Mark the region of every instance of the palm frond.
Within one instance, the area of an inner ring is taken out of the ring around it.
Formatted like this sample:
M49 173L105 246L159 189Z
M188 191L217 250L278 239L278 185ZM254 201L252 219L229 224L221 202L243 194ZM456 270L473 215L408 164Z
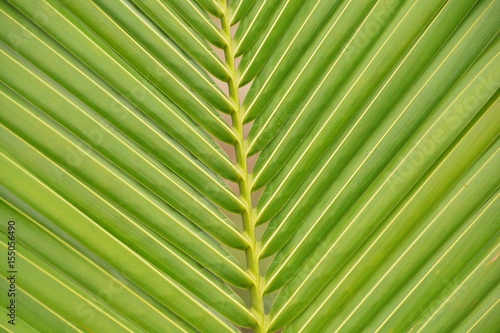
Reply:
M7 305L0 327L7 332L277 332L496 332L500 326L499 286L500 144L500 57L499 0L303 0L104 0L82 1L52 0L11 0L0 2L0 213L4 224L15 220L15 265L2 271L2 291L15 286L16 326L9 325ZM4 227L1 252L12 252L13 233Z

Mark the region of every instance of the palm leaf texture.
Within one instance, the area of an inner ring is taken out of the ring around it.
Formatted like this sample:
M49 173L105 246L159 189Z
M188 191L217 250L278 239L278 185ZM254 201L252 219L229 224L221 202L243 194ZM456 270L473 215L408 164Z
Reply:
M5 332L305 332L465 332L492 333L500 331L500 172L500 80L500 0L0 0L0 214L2 221L2 300L12 286L5 263L9 247L7 221L15 221L16 326L8 322L8 303L2 303L4 316L0 325Z

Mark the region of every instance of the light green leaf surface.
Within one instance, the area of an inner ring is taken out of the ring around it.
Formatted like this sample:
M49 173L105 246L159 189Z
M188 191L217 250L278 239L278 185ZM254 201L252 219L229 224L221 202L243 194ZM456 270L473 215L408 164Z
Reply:
M253 119L262 112L272 96L271 93L276 93L276 85L283 81L284 77L300 67L293 68L297 59L310 45L314 36L319 32L322 23L331 17L339 2L313 1L305 1L296 15L286 15L285 11L290 6L284 7L279 18L289 21L297 15L301 18L293 21L289 33L279 37L272 30L260 38L266 45L259 43L243 56L239 68L241 74L240 85L244 85L251 81L262 69L262 74L258 76L252 84L243 104L246 108L245 118L246 122ZM273 51L277 44L278 51Z
M2 17L2 22L13 31L30 37L29 42L23 43L17 47L17 51L28 57L30 61L43 69L47 69L52 78L62 85L66 82L74 80L75 84L70 87L69 91L82 100L89 103L106 121L111 123L132 138L168 167L207 195L216 194L212 199L228 210L241 209L241 205L222 180L206 169L181 146L153 122L141 114L139 110L111 89L107 84L72 57L40 31L30 25L29 30L17 23L15 19L20 17L8 7L4 7L7 15ZM56 62L60 65L56 68L51 68L50 64ZM35 54L29 52L35 48L38 50ZM88 95L94 96L93 100L88 100ZM211 155L208 150L204 155ZM229 173L226 177L233 178ZM222 163L230 163L223 160ZM216 198L221 197L222 201ZM112 110L108 109L112 105ZM12 42L9 46L13 47Z
M239 56L246 52L256 41L258 37L262 34L271 21L270 19L280 6L286 6L289 1L287 0L283 1L277 0L258 0L252 7L249 13L240 23L234 37L236 45L235 56Z
M88 0L8 0L0 2L0 240L2 290L15 289L15 295L2 295L1 332L197 332L294 333L347 332L496 333L500 328L499 218L500 214L500 41L500 0ZM16 301L15 326L8 322L10 300ZM5 258L15 256L15 264L8 269ZM15 274L15 283L6 279Z
M229 10L232 12L232 16L231 25L233 25L240 21L243 17L245 17L254 4L256 0L235 0L230 2L229 6Z
M167 32L178 28L184 30L189 29L189 27L173 27L168 24L162 19L163 15L175 15L172 10L177 12L181 17L211 44L219 47L223 47L227 45L227 42L207 13L195 2L182 0L164 0L152 1L134 0L134 3L138 4L146 12L151 15L150 17L163 29ZM203 40L193 41L187 40L177 41L180 43L186 43L187 47L195 47L194 44L203 43ZM159 19L161 21L156 21L155 19ZM182 36L185 36L183 32Z
M384 87L356 118L352 127L347 130L330 148L311 174L308 180L300 187L305 188L297 193L296 200L293 196L289 205L271 222L264 238L265 242L263 254L272 253L281 247L280 242L277 238L279 229L297 228L308 212L296 210L304 201L314 205L319 201L328 184L333 184L331 191L336 193L330 195L339 197L348 190L347 185L351 183L357 187L362 186L366 188L370 179L376 176L396 148L406 140L432 109L429 106L438 101L443 95L444 89L452 84L451 75L443 75L450 72L450 66L455 67L455 59L467 51L470 46L466 44L459 48L456 44L450 44L448 49L443 49L442 55L434 61L413 87L397 105L393 105L399 101L380 98L393 95L394 91L387 88L399 89L399 85L390 85L390 79ZM487 94L491 95L496 90L495 83L489 76L478 78L476 84L481 87L486 83ZM383 114L372 114L381 102L397 108L382 121ZM377 139L373 139L373 143L362 146L372 133L377 122L380 124L377 131ZM283 174L284 180L279 177L281 187L285 187L287 180L291 178L292 174ZM452 74L457 79L466 69L469 62ZM353 160L355 149L362 149L365 156ZM281 192L279 188L272 194L270 200L279 197L280 192L289 197L292 195ZM314 213L322 214L324 209L320 206ZM469 79L473 79L478 72L470 72ZM290 183L290 186L298 186L299 178L296 183ZM489 54L494 56L497 51L493 50ZM283 201L277 201L277 204L283 205ZM282 236L293 233L283 232ZM341 212L337 207L337 215ZM477 65L477 70L483 69ZM494 68L494 64L489 67ZM400 137L399 141L396 136Z
M28 207L14 207L1 202L0 209L3 215L23 223L23 236L20 240L31 252L36 251L39 258L44 260L48 264L62 272L74 280L79 280L82 286L103 300L114 298L112 305L119 312L129 316L139 325L147 330L153 330L165 321L173 329L185 326L182 321L157 303L147 300L148 296L129 281L117 274L118 272L90 252L83 254L77 251L83 248L80 244L73 245L66 242L55 234L62 231L56 229L52 232L42 225L50 225L44 218ZM134 312L130 305L146 307L150 309L141 315ZM40 222L36 221L32 217L19 213L21 209L37 216ZM62 256L70 260L72 268L57 259ZM12 201L18 200L2 190L4 196ZM81 306L81 310L89 310L85 306Z
M427 120L418 130L418 135L414 135L385 168L378 171L375 178L371 178L373 183L363 192L364 200L358 200L359 190L353 194L356 189L355 185L360 184L360 179L356 183L355 173L350 173L351 177L347 178L340 189L334 186L329 189L336 194L329 194L324 197L333 199L323 199L313 213L301 227L307 231L301 239L292 239L277 257L268 272L268 289L275 289L274 285L280 286L289 277L293 275L295 271L287 270L283 263L289 264L294 261L293 267L300 267L299 263L303 262L316 247L318 243L318 237L335 228L343 235L348 226L354 226L358 232L353 233L353 237L362 237L361 234L369 234L394 206L415 184L432 165L440 154L444 153L449 146L480 110L490 97L482 94L482 104L478 104L471 110L464 109L462 103L479 87L484 86L481 75L488 67L478 66L482 71L472 73L476 78L476 86L465 86L469 89L457 89L457 95L450 95L450 101L442 103L442 113L436 113ZM490 126L484 137L487 145L497 136L499 127L497 122L491 121L498 117L497 111L498 104L492 103L491 110L482 115L491 117L486 124ZM382 145L388 132L383 132L380 139L374 142L375 146L369 146L371 154L367 155L364 160L378 157L377 151L384 156L389 150ZM349 204L355 204L355 209L347 210L350 206L345 206ZM342 228L335 225L341 221L345 223ZM349 246L356 246L352 241L345 243ZM496 62L490 62L485 64L492 66ZM470 83L465 80L464 84ZM366 224L361 224L363 220Z
M79 58L83 58L85 62L93 68L97 67L107 72L121 69L115 67L124 61L115 51L124 52L124 49L115 50L106 44L88 27L76 18L65 8L58 3L32 0L13 3L29 17L30 17L48 33L61 43ZM129 55L134 57L137 62L132 65L140 67L134 69L130 68L120 75L113 73L115 80L124 76L133 76L136 82L128 89L135 89L136 98L145 99L145 94L138 87L153 75L153 84L175 102L198 123L220 139L227 142L235 142L235 135L224 122L216 110L205 103L190 90L165 72L156 72L161 64L157 61L151 61L149 65L156 67L146 68L142 58L138 59L141 50L139 46L134 47L130 44L114 44L115 48L121 46L134 53ZM164 80L160 80L160 73L167 75ZM44 16L36 15L41 12L48 13ZM104 58L109 63L103 62ZM128 66L128 63L122 65Z
M155 1L136 0L134 1L147 15L142 20L151 19L160 27L191 56L208 71L221 79L229 79L229 73L206 40L219 47L225 47L227 42L208 17L200 15L196 20L192 20L192 24L198 27L198 32L205 35L199 37L180 16L175 13L168 3L159 0ZM196 13L200 13L193 5L185 14ZM193 3L186 2L187 7Z
M219 0L195 0L195 1L209 12L214 15L218 17L219 17L223 15L224 9Z
M13 71L5 75L14 80L8 83L29 97L31 101L50 115L54 119L67 127L80 137L91 147L95 149L155 194L189 218L207 226L210 222L214 233L222 232L220 237L231 246L240 247L245 247L246 243L242 236L238 233L231 221L207 202L197 202L196 193L191 190L172 174L165 170L161 170L161 164L145 155L131 143L127 144L127 140L97 117L78 100L73 100L62 88L50 84L50 80L41 74L37 75L28 68L26 64L20 64L12 58L13 54L0 50L0 59L12 66L5 67ZM51 126L44 125L36 116L29 116L35 123L35 128L45 134L41 137L47 141L50 132L59 132ZM71 153L76 150L75 158L79 160L78 144L74 142L68 149ZM30 91L42 91L43 95L29 96ZM53 146L64 146L55 141L46 142ZM25 118L18 117L17 121L28 125ZM54 154L68 155L67 151L58 151ZM21 82L25 79L32 84L23 86ZM147 164L148 173L139 172ZM109 169L113 166L103 165L102 169ZM41 96L44 98L36 100L30 98ZM72 118L68 117L68 111L74 114ZM102 177L101 171L94 176ZM18 63L21 68L16 71ZM161 186L156 182L162 180ZM72 162L78 165L80 162ZM16 104L11 107L16 108Z
M476 333L481 332L486 332L491 329L494 329L500 325L500 320L498 317L500 301L500 286L498 286L493 290L471 311L467 315L455 328L456 331L472 332Z

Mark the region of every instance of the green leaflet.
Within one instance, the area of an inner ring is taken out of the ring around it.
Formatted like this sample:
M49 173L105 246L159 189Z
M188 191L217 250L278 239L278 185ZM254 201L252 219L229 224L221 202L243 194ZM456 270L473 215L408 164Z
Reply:
M337 226L337 233L343 234L348 224L364 230L366 236L376 227L376 223L388 213L401 197L405 195L424 173L447 148L488 101L495 90L487 89L488 93L481 96L480 102L471 109L463 109L463 102L478 88L487 88L481 74L489 72L499 60L494 47L488 52L459 84L455 89L436 111L418 130L420 135L413 136L413 140L394 155L384 171L379 169L373 178L365 177L372 181L368 189L364 188L364 195L367 201L361 200L351 208L358 196L351 194L361 182L352 180L356 174L348 173L352 177L329 189L337 195L328 194L313 213L302 227L306 229L307 237L293 239L280 253L268 271L269 280L268 289L273 290L272 285L279 286L295 272L285 269L281 261L290 262L294 261L303 262L321 241L321 235ZM378 159L391 151L390 146L396 144L390 137L390 132L397 131L399 126L405 123L404 113L397 113L398 117L387 120L389 133L382 127L358 156L360 160ZM490 129L491 135L496 135L497 125L492 123ZM368 224L363 227L358 223L351 223L354 218L359 221L364 220ZM493 118L497 115L494 106L487 115ZM417 165L414 161L417 155L422 157ZM335 225L340 221L344 221L343 228ZM434 143L434 149L429 150L427 144ZM361 237L361 233L353 233L353 237ZM365 172L371 172L372 168L364 168ZM457 115L462 120L456 123ZM358 162L354 165L364 165ZM339 186L344 191L338 191ZM349 246L356 245L348 242ZM387 161L384 157L381 161ZM344 216L349 209L348 215Z
M54 123L47 119L46 123L38 124L39 134L47 139L37 148L51 156L53 160L58 161L69 172L79 170L76 175L105 195L111 200L131 213L151 225L151 223L163 231L163 235L178 245L182 244L187 245L200 236L204 241L208 247L212 247L216 244L205 236L184 217L137 185L111 165L98 156L87 146L70 137L65 130L55 131L48 126ZM23 146L13 147L17 145L27 145L4 130L2 133L8 136L5 140L11 143L12 154L19 153ZM236 278L233 283L246 285L249 279L235 263L232 271L237 275L229 274ZM53 166L47 165L45 172L46 177L55 177L65 172ZM192 253L197 253L196 257L203 258L207 251L200 248L191 246L188 251ZM217 272L223 273L228 266L214 262L212 268ZM18 159L26 159L25 163L36 164L38 162L30 161L28 156L19 155ZM218 251L226 252L220 248L219 250L211 249L224 260L227 260L226 255L218 253ZM171 222L168 228L159 222L166 220ZM68 149L58 152L57 147L62 145ZM191 236L182 236L183 232L188 232ZM119 189L120 191L114 192L109 189ZM94 170L92 174L84 170ZM190 240L195 234L199 235ZM104 183L107 187L100 185Z
M228 227L226 236L221 235L231 246L240 247L246 247L245 240L239 235L226 217L207 202L194 208L184 205L192 201L180 199L179 195L193 198L195 192L190 189L167 170L163 170L158 162L133 147L133 143L128 142L123 136L97 117L81 102L73 99L59 86L56 91L50 84L50 80L40 73L36 73L28 64L23 63L7 50L0 50L0 57L13 65L6 68L13 71L5 73L13 80L11 84L27 96L34 103L59 122L77 134L89 145L101 153L159 196L176 208L187 217L204 223L208 222L207 217L215 218ZM73 159L77 159L77 162L70 161L73 167L77 167L81 158L79 151L86 151L74 142L73 146L78 148L69 148ZM42 131L47 131L44 127L51 127L42 125L40 120L30 114L33 122L37 123L36 128ZM57 154L68 162L67 152L54 150L53 154ZM139 172L141 164L149 165L147 174ZM43 98L35 99L41 95L32 95L33 90L44 92ZM20 84L24 79L32 83L26 87ZM163 179L161 186L152 180ZM47 142L55 149L56 142ZM73 118L68 117L68 109L72 112ZM16 108L16 103L11 103L12 107ZM55 128L47 130L58 132ZM107 136L108 140L103 140L103 136ZM209 214L204 215L203 210Z
M439 297L459 281L458 273L466 267L467 263L477 262L477 254L481 247L495 241L491 236L498 232L498 227L495 223L495 215L500 203L498 193L495 193L490 200L456 232L433 258L421 269L421 273L413 278L411 283L406 286L378 316L378 320L373 322L371 327L374 331L379 331L386 327L392 327L403 330L408 329L414 324L411 320L420 321L414 317L422 318L429 310L429 306L433 300ZM433 277L439 276L438 283ZM414 309L418 309L417 315Z
M345 182L350 181L357 187L358 182L368 184L369 179L378 173L386 161L382 156L390 156L392 150L398 146L398 140L388 133L398 133L402 140L409 135L416 125L420 123L427 112L432 111L431 105L440 99L456 78L463 73L475 58L472 53L468 63L464 60L460 69L455 64L456 59L463 57L463 53L471 49L468 43L474 43L478 42L471 33L469 40L462 40L461 35L457 34L456 39L462 41L458 45L451 43L432 64L414 85L412 89L397 106L393 105L399 100L389 98L395 95L393 89L399 89L399 85L390 85L394 75L386 83L383 90L376 95L374 100L369 102L354 122L353 129L349 129L329 150L329 154L322 158L322 162L315 167L317 171L311 173L310 180L304 183L297 199L293 198L289 206L272 221L269 228L264 236L265 242L263 253L268 255L283 245L283 240L278 240L278 237L283 237L291 233L278 231L296 228L307 212L296 210L304 201L314 205L327 186L333 182L337 195L337 200L342 200L343 193L339 190L347 191ZM371 153L372 148L368 145L363 148L361 146L371 134L373 124L381 120L382 112L378 112L377 106L386 107L387 112L391 111L391 106L395 108L385 122L380 123L379 128L380 133L379 138L388 143L380 151L382 155ZM417 52L411 52L402 64L411 66L412 62L407 62L417 57L426 60ZM367 159L353 159L357 150L353 147L364 149ZM286 188L288 179L293 178L293 174L284 174L285 181L280 177L280 186ZM270 199L278 198L283 195L290 197L290 193L286 194L277 189ZM288 182L288 187L292 192L294 186L299 186L300 177L296 182ZM403 75L407 78L411 79L407 72L398 72L394 73L396 77ZM325 206L320 206L312 212L322 214ZM302 175L309 170L305 166L297 165L303 170L298 175ZM446 74L453 65L457 71L450 75ZM354 171L362 176L357 180L353 176ZM276 209L281 207L284 201L277 201ZM483 49L488 41L479 41ZM417 43L417 47L427 44ZM348 168L350 160L353 168ZM362 167L360 169L360 163L364 160ZM390 131L385 135L385 129ZM482 27L488 29L487 24ZM419 47L412 50L418 51Z
M53 3L53 7L49 2L38 2L34 0L31 7L27 1L15 3L24 12L35 20L39 20L38 24L42 26L45 30L80 58L82 58L93 67L107 72L119 70L116 63L122 62L113 50L110 50L108 45L103 45L102 41L97 39L92 31L74 18L65 8L59 6L56 11L57 3ZM235 138L233 134L216 111L192 94L189 89L169 79L160 81L158 76L156 84L160 83L160 89L169 89L169 97L175 98L174 102L180 103L180 107L205 128L211 128L210 132L222 140L228 142L234 142ZM140 76L134 79L142 78L138 82L133 84L129 89L135 89L134 93L137 98L144 99L144 94L140 86L146 81ZM50 15L50 19L45 20L36 13L47 12L46 16ZM143 75L150 70L140 64ZM126 73L127 76L134 75L134 71L129 69ZM124 76L122 71L120 75L115 75L115 80ZM132 45L121 45L128 48ZM140 52L140 49L135 49L135 52ZM103 62L104 58L108 62Z
M331 81L339 79L334 70L336 66L330 67L323 79L324 83L316 88L305 104L301 103L300 113L293 118L293 124L289 125L280 140L276 141L277 145L272 145L265 148L270 152L264 150L255 167L253 188L257 189L268 183L281 169L278 165L284 165L292 155L283 153L285 147L294 147L300 144L296 159L306 159L309 164L314 164L321 155L313 153L311 143L315 143L315 151L322 151L326 148L328 140L336 135L328 130L333 127L331 121L338 113L347 116L356 111L384 77L389 74L391 68L385 65L397 61L418 37L441 7L442 3L433 1L432 4L419 1L412 3L408 3L406 8L401 9L374 46L371 52L375 57L365 57L352 74L343 87L337 87L336 101L332 102ZM317 112L324 111L329 104L332 109L322 117ZM311 135L306 135L316 123L319 128ZM408 21L414 22L412 27L403 23Z
M281 292L286 297L278 298L278 302L284 298L289 305L295 298L304 302L311 301L314 296L328 280L323 273L313 268L320 264L327 265L335 271L341 268L346 261L345 253L350 253L349 249L360 246L376 228L375 222L380 220L384 211L388 211L390 206L388 200L381 200L376 197L384 195L384 191L394 192L407 190L411 185L406 184L416 175L408 175L405 179L405 183L394 186L389 175L381 178L385 186L379 190L367 191L366 196L370 195L371 200L367 200L363 207L354 207L339 223L337 227L314 252L313 256L307 259L306 263L293 279ZM484 126L490 126L482 144L484 150L494 139L499 127L491 124L495 109L493 106L478 125L477 123L476 131L484 131ZM491 195L491 191L495 191L498 184L496 179L488 184L489 188L485 189L482 195ZM406 228L410 227L411 217L398 217L400 223L405 223ZM275 305L279 309L280 317L286 317L286 305L278 307L279 303ZM483 172L479 181L486 182L488 177L490 169ZM464 157L468 158L469 163L478 157L472 154L472 156L461 156L461 161L467 161ZM494 161L487 160L488 168L493 168ZM415 174L424 171L421 167L412 170ZM475 133L469 133L469 137L464 140L464 144L473 137ZM272 276L272 282L277 284L278 280L276 276ZM295 301L293 311L297 311L298 301ZM473 205L474 200L467 196L469 203ZM469 190L466 194L474 195L476 193ZM481 196L477 194L477 200L481 200ZM466 205L462 204L466 215ZM362 276L368 276L365 270ZM459 174L464 169L455 171ZM481 149L474 154L482 153ZM460 185L457 189L461 189L464 185ZM393 284L385 284L386 288ZM406 163L412 163L407 158ZM402 172L398 170L390 173ZM426 212L422 206L421 211ZM491 150L495 153L494 146ZM372 189L377 188L373 184ZM435 235L443 235L436 232ZM377 217L372 219L368 216ZM307 294L302 293L307 290ZM417 218L414 222L418 222Z
M100 3L100 7L85 3L67 2L66 6L79 18L97 35L101 38L143 75L158 87L178 105L182 107L189 106L195 108L207 108L191 91L197 93L208 102L221 110L230 111L231 106L227 99L206 74L202 72L190 61L184 57L179 49L167 39L162 37L161 33L134 7L125 5L117 0L114 4L108 1ZM225 69L207 49L205 56L208 60L212 57L220 68L214 75L226 78ZM142 44L134 42L141 39Z
M163 133L163 129L147 118L143 116L139 110L112 89L101 79L79 63L76 59L66 52L56 43L34 27L26 24L22 26L14 20L22 18L19 14L5 7L7 15L2 18L3 25L8 27L10 31L30 37L26 42L17 44L9 43L13 47L24 56L28 56L30 61L40 68L44 68L48 74L60 84L74 80L75 83L71 85L69 91L86 103L102 116L107 121L140 144L145 149L177 174L206 195L211 196L213 200L223 207L232 211L241 209L241 205L225 183L211 172L205 168L171 137ZM211 152L211 148L207 142L202 156L193 152L197 156L211 157L211 160L205 159L210 167L215 165L209 161L215 160L217 155ZM221 156L217 164L224 169L234 167ZM236 171L229 172L225 177L232 178ZM197 138L203 140L201 136L190 136L191 141ZM50 66L55 62L59 63L56 69ZM31 51L36 48L37 52L33 54ZM5 38L6 42L9 42L9 38ZM88 100L89 95L94 97Z
M159 297L161 302L168 304L170 309L179 314L194 325L198 327L203 320L210 329L220 330L229 332L233 330L198 303L168 277L149 265L137 254L129 249L100 227L95 228L90 219L40 182L21 168L5 154L0 153L1 168L0 173L9 179L7 185L9 190L31 188L34 194L30 198L20 197L24 201L30 203L36 203L40 206L34 208L46 214L48 218L54 221L71 221L71 224L65 226L66 231L71 231L73 236L85 245L95 237L99 237L99 244L94 243L92 250L113 265L122 269L125 275L129 277L137 284L147 291ZM186 307L198 308L198 311L191 313L183 313L181 309ZM56 205L51 207L50 202Z
M368 50L376 39L374 38L367 43L362 43L365 29L377 23L379 29L375 30L375 38L379 36L390 22L401 2L396 2L389 6L385 3L378 3L374 6L370 3L350 2L343 6L338 8L327 29L324 27L322 38L315 42L312 47L308 49L307 56L302 58L299 66L289 69L293 74L288 77L284 77L286 84L282 86L276 86L280 82L273 79L275 75L273 75L263 83L267 88L260 91L267 92L269 97L265 99L264 93L257 95L248 106L248 118L254 110L265 110L257 118L254 126L249 134L251 141L251 152L264 148L263 154L269 154L275 146L273 140L279 128L283 126L288 119L302 121L302 115L297 112L304 114L311 109L313 113L321 112L321 108L310 108L311 98L304 106L302 100L313 92L312 98L318 91L312 89L318 80L330 89L330 93L342 87L348 77L350 71L354 70L366 54L364 51ZM314 10L320 15L324 15L325 10L318 5ZM278 68L286 66L290 67L294 62L283 61ZM277 88L274 98L269 95L273 90L273 86ZM336 30L343 29L339 39L336 32ZM328 77L322 78L326 66ZM386 15L385 20L379 21L382 14ZM285 140L284 135L280 133L279 138ZM281 76L287 73L283 67ZM367 11L369 15L363 16ZM294 61L293 56L289 61ZM265 148L269 143L270 147Z
M238 56L244 53L255 43L257 38L261 35L270 21L270 17L273 15L280 5L280 0L262 0L253 5L249 13L240 23L234 37L237 44L235 52L235 56ZM290 1L289 0L282 1L284 6Z
M255 0L235 0L230 2L230 9L232 12L232 16L231 25L233 25L240 21L243 17L245 17L254 4Z
M168 100L160 96L151 85L130 73L131 69L117 59L113 59L119 62L110 62L99 68L92 66L100 63L90 63L92 69L109 84L121 94L121 100L113 102L109 107L116 117L121 120L127 116L120 106L124 99L129 100L133 105L159 125L199 159L210 165L214 165L230 179L238 179L238 172L229 162L227 157L222 151L205 132L199 130L194 123L179 110ZM4 37L9 45L21 53L25 47L31 49L33 36L25 31L12 30ZM62 48L49 39L45 38L44 42L54 47ZM8 11L9 15L17 13L8 7L2 7L2 10ZM24 25L26 29L34 29L28 20ZM19 21L24 22L28 19L17 14ZM10 24L10 20L6 20L2 15L3 24ZM67 54L63 50L62 57ZM49 67L52 72L55 69Z
M36 317L32 314L43 312L45 309L41 307L37 307L38 304L34 303L35 311L30 311L33 307L33 303L30 304L31 299L27 298L23 298L23 294L19 293L20 297L26 305L26 309L27 317L31 316ZM40 331L36 330L19 317L16 321L16 330L21 333L36 333ZM8 327L6 324L2 323L0 327L6 331L8 331ZM57 326L52 324L54 322L51 322L51 328L57 328ZM67 328L67 325L60 325L61 329L63 328ZM39 325L43 325L43 322L39 324ZM47 318L48 314L44 317Z
M4 227L7 221L16 221L17 326L0 321L1 332L247 332L259 333L282 332L496 332L500 315L498 279L499 185L500 82L498 0L301 0L105 0L83 1L51 0L8 0L0 3L0 212L1 253L12 252L13 232ZM11 288L3 270L1 288Z
M107 265L88 250L85 256L79 252L83 247L67 243L55 234L61 230L48 230L41 224L50 225L50 223L27 206L21 208L36 216L44 223L36 222L19 212L21 207L16 208L0 202L0 211L6 216L22 225L23 233L18 240L31 252L37 251L38 257L43 260L46 264L56 268L75 281L83 277L79 282L82 287L104 299L112 297L117 301L112 304L116 310L129 316L133 319L135 323L147 330L153 330L160 325L167 325L173 329L183 329L187 331L193 331L183 321L148 299L147 295L124 277L116 278L117 271ZM133 304L138 307L145 306L150 310L140 316L131 309L127 304ZM12 201L17 201L3 191L2 195ZM64 258L71 262L71 266L66 265L60 258ZM50 324L56 326L59 321L54 318ZM19 300L23 305L23 309L25 305L23 300Z
M231 289L214 277L199 273L206 268L224 276L224 273L220 273L220 267L224 267L228 260L224 255L227 255L223 249L218 256L206 257L207 251L202 256L190 254L203 265L200 265L155 234L151 233L145 224L135 219L111 202L100 196L56 166L49 163L35 152L17 142L7 133L0 130L0 136L5 142L9 142L11 149L16 149L25 153L30 153L32 163L39 165L36 174L42 180L53 183L55 178L61 180L65 187L55 185L54 189L61 195L69 198L72 194L71 203L83 212L141 256L204 301L217 309L227 317L241 325L249 326L253 321L252 315L247 311L242 302ZM243 277L244 285L246 277L239 269L241 276L234 275L228 279L236 279L233 283L238 284L237 280ZM147 243L140 247L136 245L142 243ZM71 193L67 190L68 186L72 189Z
M96 300L90 301L90 294L85 290L63 275L57 272L24 248L23 246L18 244L17 247L18 264L19 270L23 270L28 278L24 278L20 277L16 282L18 286L35 297L42 298L44 303L49 307L62 314L66 317L69 323L74 322L77 317L72 313L71 309L87 309L93 314L93 320L85 324L90 329L113 329L120 332L140 331L140 328L133 323L127 321L119 314L109 307L101 300ZM41 295L39 291L44 289L56 291L50 294ZM2 252L6 251L6 245L2 244ZM6 280L7 275L1 280Z
M483 332L494 329L500 324L498 317L500 293L500 287L497 286L484 297L466 316L455 328L458 331L475 332L473 333Z
M229 73L215 53L211 48L210 44L206 42L203 38L196 36L194 31L182 20L168 4L159 0L153 1L135 0L134 2L159 26L173 39L180 45L197 61L192 64L198 63L215 76L223 80L229 79ZM223 37L207 16L203 16L194 6L182 12L189 17L193 14L200 14L200 16L190 21L204 37L213 44L222 47L226 46L226 42ZM185 2L186 7L190 5L190 2Z
M222 6L221 5L219 0L195 0L195 1L209 12L214 15L218 17L222 16L224 10Z
M305 8L309 9L309 14L304 22L294 21L291 26L292 32L290 37L293 42L288 44L280 43L277 50L268 60L253 82L245 98L243 105L245 109L245 122L248 122L258 116L261 112L265 111L265 107L271 100L273 93L277 93L280 84L291 72L300 71L299 65L294 71L294 67L302 55L311 53L310 49L316 50L316 43L311 44L316 36L323 37L325 33L319 33L325 31L329 31L336 20L337 16L343 12L338 10L339 2L330 3L330 5L324 1L319 1L315 3L308 1ZM335 12L334 18L330 18L329 24L321 30L321 23L328 19L328 14L332 15ZM245 82L246 74L251 66L242 72L242 82Z
M415 265L424 262L417 257L431 252L434 246L439 246L447 234L442 228L441 233L433 232L431 228L440 228L436 220L429 218L428 212L439 211L439 208L454 202L446 200L456 198L451 194L444 198L447 189L453 187L453 195L464 190L463 184L472 180L483 181L488 171L480 169L482 173L482 179L477 178L476 170L469 171L467 175L461 176L466 169L470 168L490 142L493 136L491 130L486 136L481 151L467 151L463 149L472 145L470 138L484 130L491 118L482 118L463 138L438 165L427 178L423 179L407 199L386 219L381 230L372 235L359 252L333 279L314 302L317 304L322 303L316 314L308 316L306 312L297 319L297 324L290 327L309 327L313 325L325 325L329 323L319 319L326 315L333 318L352 297L347 291L351 288L360 288L379 268L381 277L389 279L393 276L388 270L399 273L394 275L396 279L406 269L415 269ZM470 251L470 255L474 254L491 239L491 229L497 227L490 222L476 225L480 234L474 236L476 251ZM465 192L466 200L477 201L481 204L481 199L495 191L495 181L491 187L482 188L479 192ZM387 288L377 295L389 294L397 292L396 283L393 279L377 288ZM403 315L403 324L412 325L407 319L416 317L426 306L412 306L411 315ZM461 221L457 216L451 216L446 219L442 216L438 221L449 221L440 227L452 228ZM385 256L399 247L407 260L395 254L390 259ZM463 206L462 210L454 209L457 214L470 214L470 207L459 201ZM489 158L495 153L498 142L489 149ZM430 250L423 251L418 242L426 242ZM380 269L380 265L385 262L387 269ZM451 165L455 166L451 173L447 173ZM463 260L457 265L465 265L468 261ZM490 166L493 161L483 158ZM432 296L432 291L422 295ZM468 226L461 228L469 232ZM373 307L374 312L366 316L377 314ZM401 292L402 297L407 297L405 293ZM450 247L455 242L449 241ZM436 289L441 284L435 283ZM329 256L337 256L332 252ZM386 313L384 320L389 318ZM456 164L459 159L462 164ZM386 290L390 285L391 291ZM472 200L471 195L477 197ZM463 238L462 233L457 233ZM422 236L419 232L425 232ZM336 267L342 266L336 263Z

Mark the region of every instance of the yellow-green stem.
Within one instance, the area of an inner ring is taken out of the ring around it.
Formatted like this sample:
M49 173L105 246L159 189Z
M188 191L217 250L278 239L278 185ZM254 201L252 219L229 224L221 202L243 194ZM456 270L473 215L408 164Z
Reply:
M259 262L259 243L255 234L255 223L251 193L251 179L247 163L247 148L244 135L243 126L243 112L240 106L238 83L238 76L235 64L235 51L231 34L230 25L231 17L230 17L228 5L226 5L226 14L221 18L223 31L228 42L225 51L226 62L230 72L231 77L228 83L229 92L229 96L235 107L232 117L233 128L237 136L238 141L235 145L236 158L238 166L240 167L243 175L239 184L240 194L241 198L245 204L245 210L242 214L244 232L248 238L250 245L246 252L246 257L248 269L254 278L254 284L250 290L252 310L257 318L258 323L254 328L254 333L263 333L267 332L265 325L266 318L264 310L263 295L263 285L260 273Z

